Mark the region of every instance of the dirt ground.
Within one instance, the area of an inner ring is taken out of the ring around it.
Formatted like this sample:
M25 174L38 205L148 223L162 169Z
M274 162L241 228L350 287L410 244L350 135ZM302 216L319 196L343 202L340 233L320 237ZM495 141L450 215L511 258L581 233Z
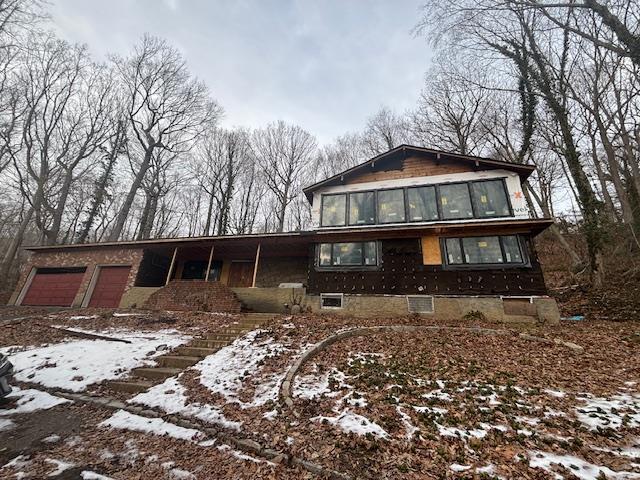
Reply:
M280 318L155 388L153 395L128 397L132 404L143 405L167 414L159 404L185 396L184 413L198 423L210 422L193 416L198 409L211 408L225 420L229 433L239 433L284 452L304 458L358 479L503 478L548 479L561 478L612 479L640 478L640 326L639 322L566 321L557 326L507 326L476 321L442 322L417 317L356 319L326 316L301 315ZM55 460L74 464L54 478L77 478L85 470L116 478L310 478L310 473L241 456L217 443L200 445L204 439L193 441L98 426L114 412L73 403L14 417L18 427L0 433L7 441L0 449L2 466L18 455L27 465L0 470L0 478L14 478L13 474L24 469L39 478L55 471ZM29 320L10 323L0 346L29 345L61 341L65 336L49 328L54 324L98 330L117 327L135 330L174 328L190 335L214 331L231 319L211 314L130 312L136 315L114 317L112 311L27 312L0 308L0 321L27 316ZM294 384L294 408L289 410L276 397L285 372L309 346L337 331L354 325L421 324L509 329L508 335L490 336L462 330L383 334L340 341L305 365ZM576 343L585 349L580 353L563 345L524 340L520 333ZM54 442L42 442L53 434L61 437ZM110 395L108 390L94 388L99 394ZM149 399L162 401L152 406Z

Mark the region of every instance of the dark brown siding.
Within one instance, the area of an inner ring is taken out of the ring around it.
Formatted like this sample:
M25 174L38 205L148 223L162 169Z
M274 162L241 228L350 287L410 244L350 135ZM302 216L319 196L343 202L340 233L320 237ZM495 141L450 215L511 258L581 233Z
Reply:
M317 271L314 264L315 256L314 252L310 252L308 292L314 294L325 292L352 294L423 294L446 295L543 295L547 294L541 269L534 252L530 249L531 267L475 270L447 270L440 266L423 265L419 239L390 240L382 241L382 262L379 270L371 271Z
M306 256L304 257L266 257L260 259L256 281L256 287L277 287L282 283L298 283L307 284L307 278L308 260Z

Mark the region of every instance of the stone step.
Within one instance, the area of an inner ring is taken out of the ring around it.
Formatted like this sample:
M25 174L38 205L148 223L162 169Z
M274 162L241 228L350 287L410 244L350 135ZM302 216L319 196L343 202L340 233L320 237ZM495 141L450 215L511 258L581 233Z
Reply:
M163 355L155 358L159 366L163 367L176 368L182 369L193 365L201 360L201 358L196 356L167 355Z
M158 379L164 379L178 374L183 370L180 368L175 368L141 367L132 370L132 372L135 376L143 378L155 380Z
M178 355L183 356L187 356L203 358L207 356L215 353L220 348L213 348L218 345L211 345L213 346L206 345L202 346L198 345L192 345L196 342L192 342L189 346L180 347L175 351ZM216 343L215 341L211 343Z
M113 390L121 392L132 393L139 393L147 390L155 384L149 381L139 380L131 380L129 381L113 381L107 382L108 387Z
M200 349L210 349L216 351L225 346L230 345L231 341L211 339L205 338L207 339L202 339L194 340L190 343L190 347L183 347L188 348L192 347Z

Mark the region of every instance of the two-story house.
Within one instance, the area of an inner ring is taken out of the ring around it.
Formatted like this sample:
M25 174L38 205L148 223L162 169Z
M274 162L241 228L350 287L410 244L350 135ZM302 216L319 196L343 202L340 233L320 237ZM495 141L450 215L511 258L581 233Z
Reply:
M303 189L312 207L312 230L302 232L166 239L28 248L33 253L11 300L13 304L111 307L146 306L161 308L195 308L238 312L240 308L279 313L297 304L310 311L361 316L405 315L412 312L449 319L462 319L466 314L482 312L487 318L500 321L540 320L555 324L560 319L555 301L549 298L532 239L553 223L550 219L531 219L522 191L522 183L534 171L535 167L402 145L341 173Z

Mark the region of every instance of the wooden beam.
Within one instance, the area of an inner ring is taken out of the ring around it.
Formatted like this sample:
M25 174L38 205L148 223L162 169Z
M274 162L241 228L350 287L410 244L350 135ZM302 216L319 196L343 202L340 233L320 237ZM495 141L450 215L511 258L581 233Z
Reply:
M167 276L165 284L165 286L169 283L171 276L174 267L178 249L178 247L175 247Z
M205 277L205 281L208 281L209 279L209 274L210 272L213 255L214 249L214 245L212 244L210 251L206 273Z
M259 242L256 251L256 253L254 267L252 283L252 288L255 288L256 284L256 280L258 268L259 260L261 245Z

